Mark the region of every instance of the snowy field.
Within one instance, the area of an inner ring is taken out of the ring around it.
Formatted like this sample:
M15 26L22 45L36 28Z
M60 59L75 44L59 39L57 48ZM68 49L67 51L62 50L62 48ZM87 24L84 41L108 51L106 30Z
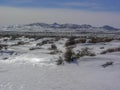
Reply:
M0 50L0 90L119 90L120 88L120 84L119 86L120 80L120 52L116 52L104 54L100 54L101 52L110 48L116 48L120 47L120 41L118 40L114 40L110 42L104 42L94 44L90 43L79 43L74 46L74 52L76 52L82 49L83 48L87 47L91 49L91 52L95 52L95 56L85 56L78 59L77 62L69 64L67 63L62 64L64 65L56 65L56 61L58 60L59 56L62 56L66 49L65 44L67 40L67 38L62 38L57 40L54 38L43 38L36 40L33 38L29 39L27 38L21 37L14 40L13 40L9 38L1 38L0 40L0 44L5 45L3 46L8 45L6 50L6 48ZM54 51L50 49L52 43L56 45L59 52L54 54L50 53ZM101 66L107 62L113 62L113 65L111 65L105 68ZM48 42L50 42L43 45L37 45L37 44L47 40L47 42Z

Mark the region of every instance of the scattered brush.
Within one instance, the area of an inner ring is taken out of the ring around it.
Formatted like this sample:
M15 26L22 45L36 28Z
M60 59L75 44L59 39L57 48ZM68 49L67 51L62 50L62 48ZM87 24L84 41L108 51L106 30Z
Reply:
M100 49L104 49L104 47L100 47Z
M75 42L75 38L73 37L69 38L68 40L65 44L66 47L77 44Z
M32 51L32 50L43 49L39 47L32 47L28 49Z
M103 38L97 37L91 37L91 40L87 43L96 43L105 42L109 42L115 39L112 38L104 37Z
M95 53L92 52L91 49L86 47L87 48L82 48L81 53L80 51L80 55L81 57L86 56L95 56Z
M105 68L111 65L113 65L113 64L112 60L111 62L107 62L101 66Z
M24 45L26 43L23 41L19 41L18 40L17 45Z
M100 53L103 54L115 52L119 52L120 51L120 47L116 48L111 48L106 50Z
M75 53L74 53L72 49L67 49L64 55L64 60L69 63L72 62L73 62L73 57Z
M74 38L74 37L70 37L72 38L69 38L67 42L65 44L66 47L80 43L86 43L86 39L81 38L77 39Z
M59 57L59 58L56 62L57 65L61 65L64 64L64 59L63 61L62 57Z
M57 50L57 46L54 44L52 44L51 47L52 50Z

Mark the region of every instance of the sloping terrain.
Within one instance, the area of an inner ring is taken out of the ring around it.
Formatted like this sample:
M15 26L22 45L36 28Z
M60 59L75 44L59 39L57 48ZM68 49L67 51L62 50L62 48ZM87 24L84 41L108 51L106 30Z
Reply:
M120 69L119 71L120 65L120 53L118 52L109 53L105 54L100 54L101 52L110 48L115 48L120 46L120 41L118 40L114 40L110 42L104 42L94 44L90 43L80 43L75 45L74 51L77 52L77 50L81 50L81 49L86 47L90 48L92 52L93 52L97 55L92 57L90 56L86 56L82 57L76 62L70 63L72 64L65 63L61 65L60 66L56 65L56 61L60 55L61 56L65 51L65 45L64 45L67 40L67 38L62 38L58 40L55 40L55 38L42 38L37 40L21 37L14 40L12 40L4 41L5 38L1 38L1 44L5 44L9 45L7 50L3 50L0 54L0 90L119 90L120 88L119 84L120 82ZM51 54L49 53L53 50L50 49L51 45L53 42L62 53ZM46 40L48 41L49 40L50 42L41 46L36 48L36 44ZM103 65L107 62L113 62L113 65L107 66L108 67L103 67ZM24 40L24 44L22 43L17 43Z

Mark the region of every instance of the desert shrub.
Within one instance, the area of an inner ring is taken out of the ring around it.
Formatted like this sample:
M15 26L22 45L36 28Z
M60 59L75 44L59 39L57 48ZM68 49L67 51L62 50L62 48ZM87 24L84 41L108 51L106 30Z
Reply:
M101 65L101 66L105 68L106 67L114 64L112 63L114 62L106 62L105 64Z
M23 37L31 39L32 38L33 40L33 37L35 41L36 40L43 38L41 36L33 35L26 35Z
M68 46L74 45L80 43L86 43L86 39L85 38L81 38L77 39L73 37L72 38L68 38L70 39L65 43L66 48Z
M82 56L84 56L89 55L90 51L89 53L89 48L82 48L81 55Z
M9 57L4 57L3 60L7 60L8 58Z
M51 49L56 50L57 48L58 47L54 44L52 44L51 47Z
M48 40L45 40L41 42L43 44L41 45L48 44Z
M24 45L26 43L22 41L20 41L16 43L18 44L16 45Z
M7 39L3 39L4 42L7 42L9 40Z
M67 49L64 55L64 60L69 63L74 61L73 60L74 53L72 49Z
M42 49L39 47L33 47L29 48L29 50L33 50Z
M90 56L96 56L96 54L95 53L91 53L91 54L88 55Z
M41 46L45 44L49 44L47 43L51 44L54 42L51 40L44 40L40 43L37 43L36 46Z
M75 43L75 39L76 38L73 37L69 38L67 42L65 44L66 47L72 45L77 44Z
M120 51L120 47L116 48L115 47L115 51Z
M39 36L36 36L32 37L36 40L38 40L42 38Z
M24 37L31 39L32 38L33 40L33 37L35 41L40 39L44 37L43 36L35 35L33 32L33 35L24 35Z
M50 44L51 44L55 43L52 41L47 42Z
M56 62L57 65L61 65L65 63L64 62L62 58L63 57L59 57L57 61Z
M69 63L75 61L81 57L86 56L96 56L95 53L91 52L91 49L89 48L84 48L80 51L78 53L74 53L72 49L71 48L67 48L67 49L64 55L64 60Z
M77 39L79 40L75 40L76 45L78 43L86 43L86 39Z
M79 52L75 54L75 56L77 59L84 56L95 56L97 55L90 50L92 49L85 47L87 48L82 48L80 52L79 50Z
M55 41L58 41L62 38L59 37L55 37Z
M95 53L91 52L91 49L86 47L87 48L82 48L82 49L79 55L82 57L83 56L95 56Z
M109 42L115 39L111 38L103 38L104 43L105 42Z
M76 56L76 58L80 58L81 57L80 53L77 53Z
M56 51L52 51L49 53L47 53L53 55L58 53L54 52Z
M4 49L3 48L0 44L0 50Z
M112 52L116 52L120 51L120 47L116 48L111 48L101 52L101 54L112 53Z
M57 46L54 44L53 43L50 47L50 48L47 49L49 50L56 50L57 52Z
M5 51L8 47L8 45L4 44L0 44L0 50L5 49Z
M76 47L75 45L70 45L72 46L68 46L67 49L72 49Z
M115 39L112 38L108 38L106 37L100 38L102 37L91 37L91 41L90 39L89 43L94 43L105 42L109 42Z
M100 47L100 49L104 49L104 47Z
M44 44L40 43L37 43L36 46L42 46Z
M5 46L4 49L7 50L8 48L8 46Z
M15 35L10 37L12 38L9 40L15 40L19 37Z
M97 42L96 38L92 37L91 37L88 43L96 43Z

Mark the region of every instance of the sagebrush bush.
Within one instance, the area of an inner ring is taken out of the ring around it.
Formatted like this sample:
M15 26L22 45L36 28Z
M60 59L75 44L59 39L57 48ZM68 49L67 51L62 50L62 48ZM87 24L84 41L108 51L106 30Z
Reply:
M112 38L108 38L106 37L100 38L102 37L91 37L91 40L87 43L94 43L105 42L109 42L115 39Z
M2 48L4 47L0 46L0 50L4 49Z
M100 49L104 49L104 47L100 47Z
M43 48L37 47L32 47L30 48L28 49L30 50L34 50L41 49Z
M19 37L17 36L11 36L11 39L9 40L15 40Z
M65 63L64 62L62 58L63 57L59 57L57 61L56 62L57 65L61 65Z
M51 49L56 50L57 48L58 47L54 44L52 44L51 47Z
M8 47L8 45L4 44L0 44L0 50L5 49L9 48Z
M111 38L104 38L103 41L105 42L109 42L115 39Z
M49 41L45 40L41 42L42 44L43 45L49 43L47 42Z
M26 43L22 41L20 41L16 43L18 44L16 45L24 45Z
M104 67L104 68L108 66L113 65L113 64L112 60L111 62L106 62L106 63L101 66Z
M64 55L64 60L69 63L74 61L80 58L80 57L87 56L96 56L95 53L91 52L91 49L89 48L84 48L80 51L78 53L74 53L72 49L71 48L67 48L67 49Z
M72 45L77 44L75 43L75 39L76 38L73 37L69 38L67 42L65 44L66 47Z
M91 49L86 47L87 48L82 48L81 53L80 51L80 56L95 56L95 53L91 52Z
M73 57L74 53L72 49L67 49L64 55L64 60L69 63L73 61Z
M60 37L56 37L55 40L55 41L59 41L61 38Z
M120 47L116 48L111 48L101 52L101 54L112 53L112 52L116 52L120 51Z
M69 39L65 44L66 48L68 46L74 45L80 43L86 43L86 39L81 38L77 39L76 39L73 37L69 38Z
M86 43L86 39L78 39L80 40L76 40L76 43Z
M42 46L42 43L36 43L36 46Z

